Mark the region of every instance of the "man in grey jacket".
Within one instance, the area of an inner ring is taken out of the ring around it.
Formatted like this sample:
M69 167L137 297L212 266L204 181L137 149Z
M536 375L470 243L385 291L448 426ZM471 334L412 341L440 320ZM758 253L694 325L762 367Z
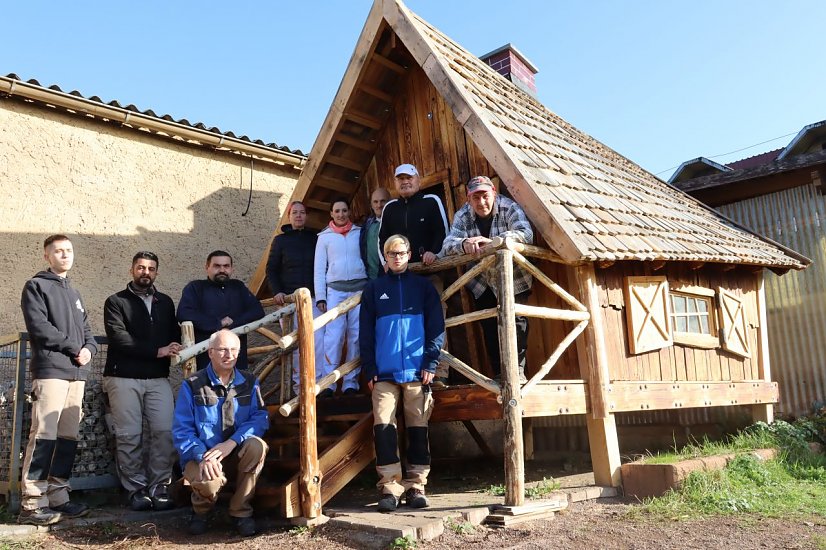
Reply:
M71 241L64 235L53 235L44 240L44 257L49 266L48 270L39 272L24 285L21 306L31 345L32 409L31 429L22 470L22 502L18 522L39 525L53 524L65 517L80 517L89 512L86 506L69 500L69 482L76 452L83 395L92 357L98 351L80 294L71 286L67 275L73 264L74 253Z

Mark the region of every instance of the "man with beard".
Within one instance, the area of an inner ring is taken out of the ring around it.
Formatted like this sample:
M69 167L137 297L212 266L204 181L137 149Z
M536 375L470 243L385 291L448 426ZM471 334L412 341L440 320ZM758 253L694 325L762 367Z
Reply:
M153 252L139 252L133 257L130 272L132 279L125 289L107 298L104 308L104 322L109 344L103 382L103 387L108 399L107 421L115 436L118 473L122 486L129 492L129 503L132 509L138 511L171 509L175 505L167 494L175 453L172 441L173 394L169 381L169 357L180 352L180 332L172 299L155 288L154 284L158 271L159 259ZM143 437L144 420L149 427L148 437ZM144 451L149 448L148 464L144 465Z
M224 328L231 329L259 319L266 315L260 303L243 282L232 278L233 264L230 254L221 250L215 250L208 255L205 267L207 278L190 282L184 287L178 307L177 316L178 322L193 321L196 343L205 340L212 334ZM246 335L239 335L241 342L240 353L235 367L242 369L248 368ZM198 371L204 369L210 360L206 354L199 354L196 359Z
M30 340L31 353L30 366L32 382L31 395L32 400L31 429L26 449L21 478L22 500L18 523L49 526L65 517L79 517L88 513L88 507L69 500L69 483L78 444L78 434L86 379L90 370L92 357L98 350L79 292L71 286L67 275L73 264L73 245L67 236L57 234L44 240L44 257L50 269L38 273L25 284L22 294L21 307Z

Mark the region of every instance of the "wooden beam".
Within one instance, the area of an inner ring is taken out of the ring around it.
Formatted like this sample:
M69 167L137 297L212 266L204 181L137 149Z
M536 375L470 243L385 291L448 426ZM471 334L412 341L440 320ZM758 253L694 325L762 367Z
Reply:
M362 91L385 102L385 103L392 104L394 99L392 95L376 87L363 82L358 86L358 90Z
M320 492L322 472L319 466L317 440L315 385L316 376L313 323L312 298L308 289L302 288L297 291L296 313L298 328L300 374L299 394L301 399L299 406L299 453L300 465L299 488L302 516L311 520L321 515L321 496Z
M184 348L185 349L195 344L194 329L194 324L190 321L185 321L181 323L181 343ZM184 362L182 367L183 373L183 378L186 379L193 375L197 368L195 356L198 354L195 354ZM171 360L171 366L175 366L174 361Z
M374 117L367 114L352 110L346 112L344 115L346 119L361 125L367 127L377 130L381 129L382 125L382 121ZM324 160L328 160L326 156Z
M590 319L590 314L586 311L574 311L563 309L558 309L545 307L533 306L522 304L515 304L515 311L516 315L544 319L570 321L586 321Z
M778 402L779 394L777 383L759 380L733 382L729 381L712 382L708 381L697 382L689 381L653 382L616 381L612 383L608 404L612 411L618 412L659 410L741 405L747 406L768 404Z
M582 378L588 382L590 413L586 415L586 423L588 431L592 464L597 485L606 485L617 486L621 483L620 472L621 464L615 419L608 402L610 374L606 344L605 318L599 300L599 290L593 264L587 264L573 269L569 274L576 282L579 288L580 301L586 306L591 316L590 321L584 331L584 340L577 345L577 354Z
M759 324L757 332L758 344L758 378L766 382L771 382L771 371L769 351L767 313L767 306L765 292L763 271L756 274L757 284L757 309ZM774 408L772 404L757 404L752 407L752 418L754 422L761 421L767 423L773 422L774 418Z
M400 65L384 56L378 53L374 53L370 58L370 61L374 61L379 64L393 71L400 75L404 75L407 71L407 70L404 66Z
M445 327L449 328L497 316L498 312L496 308L490 308L488 309L480 310L451 317L445 320Z
M468 432L479 448L486 457L493 457L496 455L476 428L471 420L464 420L462 422Z
M357 172L361 172L365 167L361 162L339 156L332 155L328 155L325 158L325 162L346 168L353 170Z
M439 360L444 363L486 390L497 395L500 393L500 386L495 382L488 378L450 354L450 353L442 349Z
M524 490L524 452L522 426L522 399L520 388L518 369L518 351L516 338L514 285L513 278L513 252L507 249L497 251L497 272L499 313L498 318L498 325L502 378L502 401L504 426L505 506L520 506L524 504L525 497Z
M320 175L315 178L314 183L321 187L342 193L348 196L353 193L359 184L357 181L349 182L342 180L332 178L327 176Z
M329 212L332 205L330 202L322 201L315 199L306 198L303 202L308 209L310 208L327 212Z
M378 144L374 141L369 141L351 136L340 132L335 136L335 140L341 143L348 145L370 152L374 152Z

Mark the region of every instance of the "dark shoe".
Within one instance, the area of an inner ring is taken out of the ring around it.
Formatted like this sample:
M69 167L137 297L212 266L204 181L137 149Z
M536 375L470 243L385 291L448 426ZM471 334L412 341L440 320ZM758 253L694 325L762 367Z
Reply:
M188 528L189 534L196 536L202 535L206 533L208 529L208 515L201 515L193 513L190 519Z
M355 395L359 393L359 390L356 388L351 388L353 387L349 388L348 388L343 391L343 395Z
M435 387L440 388L446 387L448 384L448 378L446 377L434 377L434 378L431 383L431 386Z
M379 512L391 512L396 510L398 506L399 502L398 498L391 494L383 494L381 498L378 502L377 508Z
M318 398L323 399L332 398L334 395L334 390L329 388L323 390L318 394Z
M146 494L145 490L140 490L131 495L129 502L130 508L134 511L150 511L153 507L153 500Z
M244 537L252 536L256 534L256 526L254 518L250 517L244 517L242 518L233 518L233 522L236 530L238 534Z
M162 485L160 485L155 487L154 491L151 497L151 501L152 505L156 511L166 511L175 508L175 503L169 495L167 487Z
M21 510L18 516L17 522L20 524L41 525L51 525L59 522L62 518L62 514L49 508L38 508L33 510Z
M425 508L429 506L429 503L423 491L416 489L411 488L406 491L405 496L406 503L409 507L414 508Z
M64 518L76 518L84 516L89 513L89 508L83 504L69 501L61 505L50 507L51 510L61 513Z

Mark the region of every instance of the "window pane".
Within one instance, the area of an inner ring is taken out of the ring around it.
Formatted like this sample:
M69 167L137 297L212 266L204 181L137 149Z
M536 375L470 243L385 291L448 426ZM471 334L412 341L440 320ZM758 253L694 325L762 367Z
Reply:
M709 325L709 321L708 316L701 316L700 318L701 330L703 334L710 334Z
M696 301L698 301L694 298L687 298L687 310L689 313L693 313L697 311L696 306Z
M704 313L708 312L708 305L709 305L707 300L702 299L697 302L698 311Z
M683 313L686 311L686 307L685 302L686 302L686 298L682 296L678 296L674 295L676 296L672 296L672 302L675 313Z
M686 318L682 316L678 316L676 318L675 316L675 321L676 328L674 329L678 332L686 332Z
M699 325L699 320L697 316L692 316L688 318L689 324L688 332L694 333L698 333L700 332Z

